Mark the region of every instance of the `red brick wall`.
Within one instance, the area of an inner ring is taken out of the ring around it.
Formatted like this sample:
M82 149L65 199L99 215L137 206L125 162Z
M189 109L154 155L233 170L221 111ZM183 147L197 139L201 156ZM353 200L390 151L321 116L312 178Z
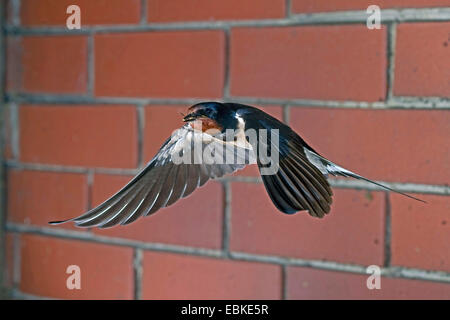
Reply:
M7 46L7 104L4 129L7 196L6 221L6 283L17 297L87 298L241 298L286 299L337 298L450 298L450 23L450 0L423 1L213 0L9 0L6 28ZM123 186L153 155L170 132L181 124L179 114L194 102L213 99L255 104L290 125L321 153L345 167L426 200L427 205L377 189L361 181L334 181L335 193L332 214L319 221L305 214L283 215L273 207L253 167L219 181L210 182L187 199L131 225L105 230L78 229L68 224L51 227L46 222L73 217L98 204ZM383 10L381 30L366 29L366 6L378 3ZM66 8L71 3L81 7L82 30L66 30ZM382 267L381 290L367 290L365 267L374 264ZM74 264L80 265L82 290L66 289L66 266Z

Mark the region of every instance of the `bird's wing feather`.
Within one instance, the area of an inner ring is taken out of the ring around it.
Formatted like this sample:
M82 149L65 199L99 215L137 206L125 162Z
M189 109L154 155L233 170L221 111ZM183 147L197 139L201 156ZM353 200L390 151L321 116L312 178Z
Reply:
M105 228L120 224L128 224L143 216L149 215L164 207L171 205L181 198L188 196L198 187L202 186L210 179L217 178L243 168L246 164L255 163L250 145L243 145L224 141L206 133L194 130L188 124L177 130L165 142L156 155L141 172L136 175L132 180L114 195L98 206L78 217L62 221L49 222L53 224L57 224L72 221L79 227L98 227ZM227 161L226 156L233 157L234 161Z

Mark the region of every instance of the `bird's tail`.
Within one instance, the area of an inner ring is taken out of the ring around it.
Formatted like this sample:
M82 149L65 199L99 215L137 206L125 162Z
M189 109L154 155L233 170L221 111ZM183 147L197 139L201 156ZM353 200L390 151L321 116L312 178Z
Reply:
M339 166L325 158L314 152L305 148L305 152L309 160L325 175L330 174L334 176L352 177L359 180L363 180L378 186L382 188L402 195L420 202L426 203L426 201L420 199L410 195L394 189L364 177Z

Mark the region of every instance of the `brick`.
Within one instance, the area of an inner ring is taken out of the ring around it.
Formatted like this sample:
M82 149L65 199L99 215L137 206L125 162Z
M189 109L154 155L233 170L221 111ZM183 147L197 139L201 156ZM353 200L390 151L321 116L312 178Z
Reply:
M14 139L14 127L13 120L15 112L15 106L11 104L4 104L3 115L3 127L1 131L3 135L4 139L4 147L3 152L4 150L3 157L6 159L13 159L15 156L15 147L16 147Z
M450 115L447 111L405 110L357 110L306 108L291 108L291 125L312 147L324 156L342 166L371 179L389 181L438 184L447 184L450 173L450 141L448 137L450 133Z
M450 22L444 23L432 23L400 24L397 29L395 63L394 95L406 96L431 96L450 97L450 53Z
M40 296L67 299L133 299L133 252L131 248L117 247L106 245L31 235L23 235L21 241L21 279L20 288L21 292ZM67 289L66 282L69 276L66 272L69 265L77 265L80 269L81 289Z
M225 39L222 31L176 31L170 32L134 33L118 34L104 34L95 36L95 92L97 96L145 96L168 97L208 97L212 98L221 96L224 80L224 65Z
M4 239L4 265L3 281L2 283L8 288L12 288L15 283L15 278L16 280L15 273L14 263L15 251L15 239L16 235L12 233L6 233Z
M5 22L10 25L14 23L15 13L15 8L13 1L9 0L6 0L4 6L5 4Z
M285 0L230 0L226 1L216 0L192 0L188 1L182 0L174 0L170 1L158 0L147 0L148 15L148 22L165 22L217 20L261 19L280 18L284 17L285 13Z
M22 82L22 71L23 67L21 66L22 60L22 52L23 52L21 39L19 37L15 37L8 36L6 39L6 51L5 82L6 92L17 92L21 90Z
M151 242L217 249L221 248L222 240L223 190L219 182L209 182L204 186L200 188L187 198L180 200L170 207L162 209L152 216L144 217L133 223L125 226L118 226L108 229L94 229L95 233L100 235L123 238L147 242ZM95 174L92 189L92 199L93 205L98 205L116 192L128 182L132 177Z
M381 277L381 289L377 289L369 290L366 285L369 275L363 275L298 267L287 267L287 299L336 299L340 300L347 299L384 299L389 300L393 299L398 300L425 299L449 299L450 295L450 284L404 279L400 279Z
M273 28L234 28L231 33L230 59L231 94L235 96L241 96L281 98L293 98L376 101L384 99L386 88L386 30L368 30L365 26L355 25L341 25L337 26L317 26Z
M23 38L22 69L22 89L27 92L37 93L36 92L65 94L85 93L87 88L87 37L83 36L33 36Z
M384 199L382 193L350 190L334 189L334 193L332 209L329 215L322 219L316 219L303 212L293 215L287 215L280 212L275 208L265 190L263 184L239 183L232 183L232 219L231 250L233 251L319 260L326 260L367 265L383 263L384 231Z
M396 8L417 8L428 7L426 8L435 7L446 7L450 5L450 0L377 0L376 2L368 0L354 0L338 1L316 0L292 0L292 11L295 13L311 13L332 11L355 10L366 10L371 5L378 5L381 9Z
M448 254L450 251L450 222L448 213L450 212L450 198L445 196L421 195L416 196L428 202L427 204L418 203L407 199L398 195L392 195L391 201L392 223L392 264L395 265L431 270L442 270L450 273L450 262Z
M166 253L145 252L143 266L143 299L150 299L276 299L280 299L281 287L281 271L279 266L248 262L224 260Z
M20 106L19 112L20 122L20 159L26 162L49 163L54 164L80 166L134 168L137 162L137 118L135 108L130 106L85 105L73 106L53 106L49 105L29 106Z
M28 26L57 25L66 25L66 20L71 14L65 13L69 5L79 5L81 12L81 27L86 25L107 24L135 24L140 22L140 0L75 0L41 0L37 1L33 0L22 0L20 16L22 25Z
M19 170L12 169L8 173L8 221L16 223L49 227L48 221L62 220L77 216L86 211L87 207L87 177L83 174ZM57 227L73 229L70 224L64 224Z

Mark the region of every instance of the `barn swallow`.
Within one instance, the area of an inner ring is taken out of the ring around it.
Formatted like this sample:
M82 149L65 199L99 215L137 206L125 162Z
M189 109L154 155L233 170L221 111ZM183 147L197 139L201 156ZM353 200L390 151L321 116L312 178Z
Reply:
M387 190L399 193L410 198L424 202L407 194L397 191L343 168L323 157L310 146L288 126L264 112L254 107L236 103L203 102L191 106L182 120L186 123L174 132L165 142L151 161L126 185L113 196L98 206L78 217L62 221L54 221L49 224L56 224L72 221L79 227L92 227L107 228L118 224L126 225L143 216L151 215L160 209L171 205L181 198L187 197L198 187L202 186L210 179L215 179L234 172L252 163L257 163L266 190L275 207L283 213L290 214L306 210L311 216L321 218L330 212L333 193L327 179L328 174L364 180ZM213 162L200 161L206 148L213 150L226 150L219 157L213 158ZM271 165L269 156L276 154L276 169L272 172L262 174ZM256 132L256 140L251 141L245 133L249 130ZM219 161L231 152L233 161ZM262 145L269 149L266 154L256 151ZM274 135L265 134L263 140L262 131L276 132ZM200 152L196 151L195 145L200 146Z

